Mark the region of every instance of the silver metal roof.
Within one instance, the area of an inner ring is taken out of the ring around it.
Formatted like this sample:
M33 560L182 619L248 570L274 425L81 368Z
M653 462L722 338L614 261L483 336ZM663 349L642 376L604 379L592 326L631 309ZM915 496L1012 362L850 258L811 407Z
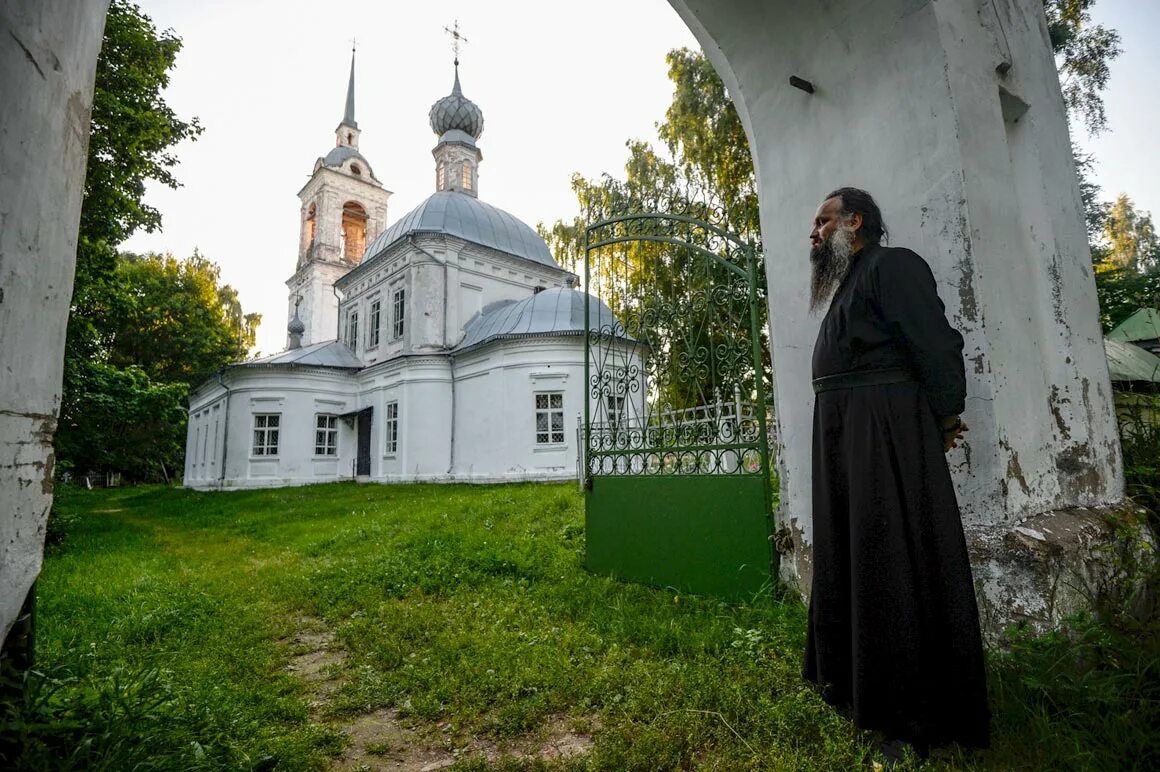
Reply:
M500 301L490 304L468 322L464 337L452 351L461 351L497 339L529 336L582 335L585 328L585 301L589 304L590 328L596 330L616 323L610 308L597 298L581 291L567 288L551 288L519 301Z
M360 161L365 165L367 173L370 177L374 178L373 170L365 157L354 148L346 145L342 145L332 148L322 160L322 164L327 167L336 168L340 167L345 161L352 158Z
M313 344L266 357L233 365L237 367L277 365L293 365L350 369L360 369L364 366L361 360L344 344L336 340L331 340Z
M538 263L558 268L545 241L529 226L514 216L474 197L453 191L444 191L435 193L377 237L366 250L362 261L364 265L399 240L416 233L440 233L450 235Z
M1111 382L1143 382L1160 383L1160 358L1136 345L1109 337L1104 337L1104 346Z

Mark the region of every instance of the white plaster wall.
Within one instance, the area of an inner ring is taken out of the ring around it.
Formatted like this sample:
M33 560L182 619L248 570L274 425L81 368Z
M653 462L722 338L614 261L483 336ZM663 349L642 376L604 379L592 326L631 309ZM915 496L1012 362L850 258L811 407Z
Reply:
M289 289L287 325L295 312L294 306L296 297L301 296L298 314L305 327L301 340L303 346L339 338L339 300L334 290L335 283L350 270L350 265L316 261L312 261L295 273L287 283Z
M53 440L60 403L63 347L71 292L86 159L96 58L102 38L107 0L6 0L0 7L0 100L4 116L0 121L0 642L4 639L41 567L45 522L52 503Z
M488 344L456 360L456 433L455 472L457 479L482 481L532 479L567 479L576 477L577 444L576 439L577 416L582 416L584 394L583 337L576 336L556 339L519 339ZM563 392L564 444L536 445L535 394L541 392Z
M453 237L421 235L399 245L337 283L343 298L338 311L340 332L345 329L345 317L353 309L358 309L360 322L360 341L356 352L368 365L383 362L402 353L436 352L452 347L462 338L464 329L476 310L498 300L518 300L530 296L537 287L562 287L568 274L560 269L512 257ZM406 288L406 324L403 340L392 339L390 333L392 291L400 284ZM367 349L366 323L369 319L370 303L377 292L383 300L382 332L377 350Z
M845 184L870 189L881 205L895 244L914 248L931 263L950 317L967 339L969 443L949 455L967 527L978 541L1013 520L1058 507L1116 502L1122 497L1123 480L1078 193L1067 136L1066 117L1046 36L1041 0L966 0L954 3L929 0L823 0L808 14L790 0L669 0L690 26L733 95L755 155L769 292L772 349L781 440L782 520L797 532L802 547L784 567L805 586L809 578L811 413L810 359L819 319L807 315L808 234L814 209L827 191ZM1016 92L1031 107L1017 125L1004 121L999 87ZM792 74L814 83L811 95L788 85ZM995 69L1006 58L1013 64L1006 78Z
M451 398L449 361L446 357L413 357L407 362L399 393L399 439L401 455L394 465L401 480L438 480L448 478L451 429Z

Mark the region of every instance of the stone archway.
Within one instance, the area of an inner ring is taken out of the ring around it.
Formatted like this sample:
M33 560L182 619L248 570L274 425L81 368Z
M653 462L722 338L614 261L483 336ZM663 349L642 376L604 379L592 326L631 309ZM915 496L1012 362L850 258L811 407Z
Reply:
M1030 614L1042 610L1044 598L1006 578L1030 568L1011 564L998 545L1020 534L1011 528L1024 518L1056 519L1064 509L1114 504L1122 498L1122 468L1065 114L1039 0L976 0L954 3L925 0L826 0L806 13L790 0L669 0L693 31L731 91L748 134L758 176L782 442L783 522L794 531L796 548L785 575L805 588L809 575L809 355L815 329L798 288L806 285L805 245L810 213L823 193L843 183L867 187L879 198L897 243L913 247L931 262L952 316L968 341L970 450L951 457L986 601ZM40 566L44 523L51 502L52 436L60 396L61 360L72 278L94 73L107 0L15 0L0 7L0 74L5 117L0 137L0 545L0 629L6 634ZM811 83L812 92L790 85L790 75Z
M1046 561L1046 547L1076 548L1077 530L1100 531L1098 508L1122 501L1124 477L1081 205L1065 112L1040 0L980 0L951 3L922 0L826 1L808 14L790 0L671 0L730 89L749 137L757 174L770 303L771 337L782 448L782 522L794 532L795 558L782 561L784 577L807 589L810 575L810 356L818 322L806 310L808 222L817 203L830 189L850 184L870 189L881 203L894 243L914 248L931 263L950 317L967 340L969 446L950 455L983 603L1016 617L1050 611L1036 553ZM1006 546L1014 540L1033 556L1021 562ZM1038 541L1013 527L1031 518ZM791 75L808 83L809 90L790 84Z

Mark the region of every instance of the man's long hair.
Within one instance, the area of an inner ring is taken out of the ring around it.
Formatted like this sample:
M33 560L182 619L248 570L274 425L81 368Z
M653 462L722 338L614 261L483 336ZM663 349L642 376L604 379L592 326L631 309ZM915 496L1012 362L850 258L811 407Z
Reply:
M828 194L823 200L838 198L842 204L842 218L847 219L855 214L862 215L862 225L854 234L866 244L880 244L888 241L889 235L878 205L867 191L852 187L841 187Z

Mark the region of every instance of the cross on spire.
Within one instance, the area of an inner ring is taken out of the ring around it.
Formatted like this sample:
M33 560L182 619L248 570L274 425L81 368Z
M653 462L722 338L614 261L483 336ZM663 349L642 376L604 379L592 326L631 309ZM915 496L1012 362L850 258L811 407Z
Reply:
M459 62L459 55L461 48L461 43L469 43L468 39L460 33L457 20L455 20L452 27L444 26L444 31L451 36L453 40L452 47L454 58L454 63L457 69Z

